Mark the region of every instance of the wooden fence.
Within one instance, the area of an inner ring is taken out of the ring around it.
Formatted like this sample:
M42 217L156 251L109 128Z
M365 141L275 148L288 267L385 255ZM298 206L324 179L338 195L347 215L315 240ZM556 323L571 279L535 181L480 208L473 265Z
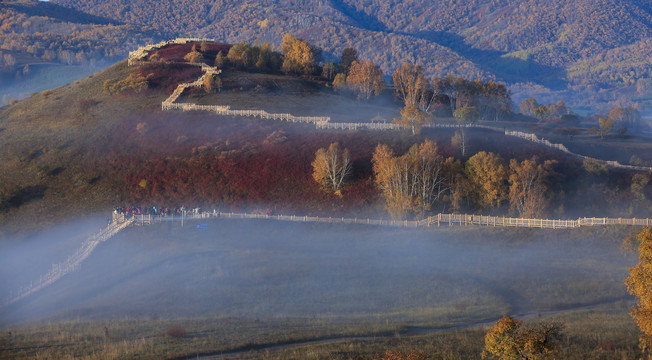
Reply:
M391 220L360 218L303 216L297 215L274 215L251 213L215 212L185 213L181 216L135 215L131 218L136 225L141 225L167 221L182 221L223 218L232 219L264 219L280 221L313 222L340 224L368 224L372 225L415 228L437 226L470 225L512 227L560 229L569 229L584 226L626 225L631 226L652 226L652 219L644 218L581 218L574 220L552 219L531 219L460 214L439 214L420 220Z
M622 164L617 161L606 161L574 153L568 149L564 144L556 144L544 139L540 139L536 134L507 130L505 130L505 135L518 137L526 140L546 146L583 159L596 161L597 162L607 164L608 166L636 171L652 172L652 167L638 166L626 165Z
M220 70L202 63L196 65L201 67L205 73L195 82L180 84L174 91L162 104L162 110L168 110L179 109L183 111L211 111L221 115L256 117L263 119L279 120L304 123L314 123L317 129L346 130L398 130L402 127L393 123L346 123L330 122L330 117L300 116L295 116L287 113L279 114L268 113L263 110L231 110L230 106L200 105L189 103L176 104L175 102L187 87L203 87L204 77L210 74L219 74ZM616 161L605 161L578 154L571 152L564 144L556 144L538 137L534 134L515 131L477 124L438 123L434 122L424 127L437 128L482 128L497 131L504 131L505 136L513 136L537 143L580 158L593 160L614 167L637 171L652 172L652 167L624 165ZM157 44L143 49L142 52L150 51L161 44ZM177 39L182 43L190 41L198 41L195 39Z
M178 216L146 215L135 215L113 214L113 220L108 226L95 233L85 240L77 251L64 262L53 265L46 275L40 277L39 280L19 289L15 294L11 293L3 305L8 305L16 302L55 282L62 277L80 268L82 262L89 256L99 243L109 239L120 231L131 225L148 225L156 223L171 221L192 221L216 219L261 219L277 221L305 222L339 224L362 224L380 226L414 228L441 226L466 226L470 225L485 226L561 229L570 229L585 226L606 226L615 225L638 226L652 226L652 219L622 218L580 218L576 220L538 219L529 219L459 214L439 214L420 220L389 220L362 218L303 216L297 215L275 215L252 213L214 212L185 212Z
M74 254L68 257L66 261L52 265L51 269L44 275L40 277L38 281L32 282L27 286L21 287L15 294L11 293L3 305L8 305L18 301L28 296L53 283L62 277L80 268L81 264L92 252L99 243L107 240L133 223L134 219L126 219L128 218L117 219L114 217L113 221L105 228L101 229L87 238L81 245Z

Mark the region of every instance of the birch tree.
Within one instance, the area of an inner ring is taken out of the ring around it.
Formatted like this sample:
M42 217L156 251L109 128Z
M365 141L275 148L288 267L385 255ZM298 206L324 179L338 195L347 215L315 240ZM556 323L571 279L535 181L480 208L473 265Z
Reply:
M376 185L385 197L388 212L396 219L402 219L411 214L421 217L426 211L430 210L433 204L443 199L443 195L449 192L450 188L445 171L447 161L439 154L436 143L426 140L423 144L414 145L405 155L395 156L391 149L385 145L378 145L372 159Z
M364 61L354 61L351 65L348 77L347 78L347 82L354 91L358 93L358 97L361 99L369 100L373 94L380 95L384 82L382 76L382 70L372 62L368 60Z
M351 163L350 154L348 149L342 149L338 142L331 144L328 149L321 148L317 150L315 158L312 164L313 170L313 178L321 185L326 188L329 188L336 192L340 190L344 181L351 174Z
M534 157L528 160L524 160L520 162L515 159L510 160L510 166L511 173L509 177L509 182L510 186L509 193L510 208L521 217L530 218L542 216L547 205L548 201L547 195L548 187L546 181L551 172L552 162L548 161L543 164L539 164L536 157Z

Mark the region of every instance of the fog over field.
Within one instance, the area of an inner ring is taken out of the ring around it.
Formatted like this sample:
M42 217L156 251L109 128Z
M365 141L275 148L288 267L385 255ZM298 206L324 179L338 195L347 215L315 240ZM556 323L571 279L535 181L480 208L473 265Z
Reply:
M522 230L487 228L449 228L412 230L367 226L351 226L243 220L212 220L201 223L168 223L128 228L95 249L78 270L39 292L0 311L0 325L39 319L57 320L70 318L179 317L233 316L246 318L376 316L394 321L478 321L495 319L503 314L526 314L628 299L623 281L635 257L621 253L616 235L600 229L570 231ZM67 252L71 255L84 237L75 236L103 222L97 219L86 225L74 224L16 244L4 243L0 252L0 294L3 298L30 278L45 273L52 263L64 260Z
M1 86L0 87L0 106L8 104L11 99L23 99L34 93L40 92L49 89L53 89L81 79L93 74L107 67L112 64L103 61L95 63L95 66L83 66L75 65L71 66L61 65L32 65L28 73L24 74L21 79L10 78L10 76L0 77Z

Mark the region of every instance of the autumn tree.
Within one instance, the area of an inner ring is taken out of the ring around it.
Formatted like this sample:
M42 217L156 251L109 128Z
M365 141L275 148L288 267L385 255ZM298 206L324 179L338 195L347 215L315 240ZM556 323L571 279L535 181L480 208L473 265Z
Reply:
M613 120L602 117L598 119L599 126L598 131L601 138L602 139L604 139L604 136L611 132L613 128Z
M641 123L641 118L640 114L638 110L632 107L615 107L609 111L608 117L618 129L622 129L618 132L625 133L628 129L639 130Z
M519 109L522 114L527 115L531 115L531 116L535 114L535 110L539 107L537 100L532 97L528 97L530 98L523 99L519 104Z
M410 129L413 135L420 134L422 128L427 124L429 120L429 116L425 113L420 111L416 105L407 105L400 111L401 117L393 119L393 122L405 128Z
M205 91L205 92L210 93L217 91L221 91L222 86L222 82L221 78L217 75L212 73L209 73L204 76L203 87Z
M544 120L550 113L550 111L547 105L539 105L538 107L534 109L533 114L538 118L541 120Z
M639 243L639 261L637 265L629 269L630 273L625 282L629 293L637 297L636 305L631 314L641 331L640 341L644 353L650 358L652 354L650 347L652 344L652 287L650 287L652 276L652 228L647 227L636 236Z
M329 62L323 66L322 73L322 77L328 81L332 81L334 78L336 74L336 66L334 62L331 61Z
M472 106L466 106L457 109L454 113L454 116L457 122L461 124L469 124L474 122L478 119L479 113L476 107Z
M403 102L406 107L411 106L417 107L421 101L423 93L427 92L429 85L428 81L424 74L425 71L423 67L419 65L414 65L407 62L404 62L400 67L396 69L392 77L392 83L395 88L395 95Z
M507 168L504 163L503 159L497 154L482 151L471 157L465 164L465 174L470 183L470 187L468 196L472 202L482 209L498 208L506 197L507 182L508 176Z
M463 158L464 156L465 158L468 147L466 132L464 128L461 129L456 131L454 135L451 139L451 144L454 148L459 149L460 152Z
M495 323L485 336L485 350L483 353L483 358L497 358L503 360L516 360L520 359L531 360L554 358L558 352L558 345L561 339L563 327L561 324L555 323L544 324L536 326L527 326L520 321L516 320L509 316L505 315Z
M353 62L357 62L358 60L357 50L351 47L346 47L343 51L341 56L340 67L344 74L347 75L349 74L350 68L353 63Z
M251 45L247 42L243 41L242 42L232 45L227 54L227 59L233 66L246 68L254 65L254 62Z
M464 80L462 78L453 76L454 75L449 75L445 77L440 79L434 79L434 83L433 86L439 89L441 93L447 96L449 101L450 111L452 115L457 107L457 101L460 95L463 90L463 84Z
M228 62L227 56L220 50L217 55L214 64L214 66L221 69L227 66Z
M566 105L564 101L560 100L555 104L550 104L547 106L549 111L549 115L557 117L561 117L570 113L570 110Z
M190 63L197 64L195 63L200 63L204 61L204 59L203 54L196 50L196 45L193 45L192 49L193 50L184 56L184 60Z
M376 148L372 158L374 177L376 185L381 191L385 197L387 210L394 219L402 219L406 218L408 214L414 210L415 206L414 200L410 195L409 182L409 170L408 163L394 156L393 152L387 145L379 144Z
M425 212L430 210L433 204L443 199L444 195L449 192L450 188L446 171L447 160L439 154L436 143L427 140L421 144L412 146L408 152L402 156L395 156L390 148L385 145L378 145L372 159L376 185L382 192L386 200L387 209L394 219L402 219L411 214L421 217Z
M281 50L284 56L283 64L281 68L284 72L288 73L305 74L309 75L314 73L316 68L316 59L315 52L307 42L296 37L288 33L284 35L281 45Z
M484 120L490 120L497 121L504 115L511 113L512 107L511 95L507 86L503 83L499 83L492 80L485 82L479 81L476 81L477 92L473 106L477 108L480 115Z
M630 206L630 213L634 213L636 210L645 208L647 204L646 199L645 189L650 181L650 177L647 175L639 173L634 175L631 180L630 191L632 195L633 199Z
M342 149L338 142L330 144L328 149L322 148L318 149L315 156L315 160L312 162L313 172L313 177L321 186L331 189L336 192L340 190L345 179L350 175L352 166L349 151L348 149Z
M373 94L380 95L384 82L382 76L382 70L371 61L367 60L362 62L354 61L352 64L347 78L347 82L354 91L358 93L358 97L362 99L369 100Z
M335 75L335 76L332 83L333 89L336 91L342 91L346 89L347 89L347 79L346 75L342 73L339 73Z
M468 147L468 142L467 133L466 129L467 125L474 123L478 119L479 114L476 108L472 106L465 106L454 111L454 116L457 122L462 126L455 134L452 139L452 145L460 150L462 156L466 156L466 154Z
M548 191L547 180L552 171L553 161L547 161L543 164L539 164L537 158L533 157L519 162L515 159L510 160L509 195L510 206L513 212L517 213L520 217L527 218L539 217L543 214L548 202L547 191Z
M446 183L445 170L445 158L438 153L437 143L427 140L418 146L414 145L408 153L408 160L412 162L413 172L413 188L412 193L419 202L420 209L421 213L430 210L433 203L441 199L444 194L449 190L449 184Z

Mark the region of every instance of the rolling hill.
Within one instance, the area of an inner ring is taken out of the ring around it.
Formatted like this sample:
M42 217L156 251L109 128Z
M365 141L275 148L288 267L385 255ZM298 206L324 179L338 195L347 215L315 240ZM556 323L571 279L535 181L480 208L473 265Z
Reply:
M471 78L494 78L511 83L533 84L518 87L517 101L529 94L535 83L556 91L541 101L554 102L563 99L573 106L584 106L590 111L592 103L602 103L597 109L606 109L607 103L595 89L606 89L619 95L614 96L616 101L648 106L648 88L636 92L637 81L649 78L652 67L649 56L649 40L652 35L652 6L644 0L622 2L614 0L582 1L557 0L553 1L525 0L465 1L461 0L423 1L376 1L370 0L298 1L290 0L268 1L171 1L165 5L143 1L125 3L117 0L105 1L56 0L59 4L128 23L168 29L176 33L212 37L231 42L259 39L279 44L283 33L289 32L308 40L324 49L327 58L337 57L345 46L357 47L361 56L379 63L385 73L390 74L403 60L423 64L431 75L443 76L451 73ZM588 70L584 65L588 63L601 62ZM617 60L614 53L627 53ZM632 100L632 94L638 95L642 100Z
M0 218L5 235L55 223L62 219L106 210L116 206L134 204L172 207L187 204L259 211L302 214L365 214L373 219L386 216L372 177L371 158L377 144L388 144L399 154L425 139L436 140L441 156L460 156L450 142L456 129L436 128L426 129L418 137L399 131L326 131L316 129L314 124L295 124L198 112L162 111L161 104L179 83L196 79L202 73L198 67L183 63L155 63L132 67L123 61L96 74L54 90L35 94L19 102L0 109L0 149L3 153ZM371 102L359 102L346 93L335 92L321 80L278 74L255 73L229 68L224 71L222 92L207 94L202 90L189 91L182 100L204 104L223 104L235 109L256 109L300 115L332 116L336 121L369 121L379 116L389 120L397 115L400 107L389 90ZM634 210L629 204L631 174L611 173L594 174L585 172L577 160L547 148L490 130L474 129L467 134L474 150L468 156L483 150L501 154L504 159L522 159L537 155L542 159L557 159L560 165L555 190L566 195L555 200L561 210L605 214L602 202L605 198L615 206L609 208L615 215ZM351 150L354 171L341 196L322 190L312 178L311 164L318 149L336 141ZM649 144L617 139L615 145L606 142L597 146L591 136L579 137L570 146L581 152L594 152L627 163L631 154L649 148ZM128 82L135 78L147 79L144 90L128 89L113 94L106 91L106 84L118 81ZM575 196L588 196L596 200L574 205ZM177 49L191 52L191 45L180 45ZM622 150L616 156L609 146L619 146ZM554 132L545 136L567 138ZM608 192L615 185L624 191Z

